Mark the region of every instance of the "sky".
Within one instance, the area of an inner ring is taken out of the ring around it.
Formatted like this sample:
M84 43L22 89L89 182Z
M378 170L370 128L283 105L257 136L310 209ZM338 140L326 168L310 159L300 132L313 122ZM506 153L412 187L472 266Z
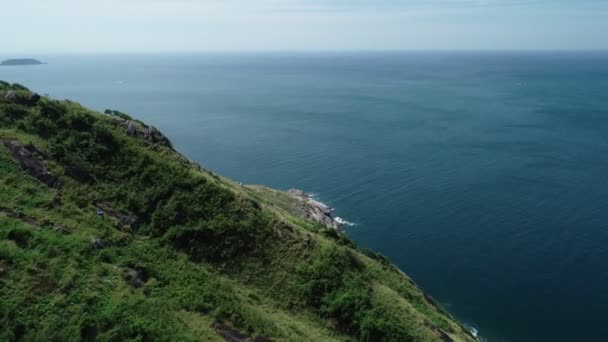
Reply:
M608 50L608 0L128 0L5 0L0 7L0 54L50 53L152 52L241 51L400 50L561 50Z

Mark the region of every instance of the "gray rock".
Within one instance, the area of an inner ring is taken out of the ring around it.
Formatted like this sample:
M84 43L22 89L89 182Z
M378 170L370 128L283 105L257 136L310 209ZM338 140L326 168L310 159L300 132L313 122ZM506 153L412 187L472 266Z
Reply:
M115 227L122 230L127 230L136 231L138 227L137 226L137 219L129 215L118 210L112 208L106 204L97 204L97 207L103 211L105 216L106 214L110 218L114 219L116 222Z
M127 135L131 136L135 136L137 133L136 127L135 126L132 122L128 122L127 129Z
M58 179L53 174L49 172L41 161L36 158L34 154L23 146L19 141L13 140L0 140L8 149L13 159L30 175L50 187L57 188L59 185Z
M291 195L296 197L305 198L309 198L309 197L304 191L297 189L289 189L287 192Z
M106 246L105 245L101 239L96 238L92 238L90 241L90 245L95 249L102 249Z
M35 105L40 101L41 97L39 94L32 92L31 92L27 95L25 104L31 106Z
M146 272L142 270L138 270L130 267L124 267L123 270L123 277L128 284L133 287L138 288L144 285L148 281L148 276Z
M141 124L134 121L121 118L114 118L114 123L124 128L127 135L139 138L146 141L151 144L160 144L172 148L171 142L158 130L152 126L146 126Z
M22 91L18 92L14 90L7 90L5 91L0 91L0 100L8 102L13 102L19 104L30 106L34 106L40 101L41 97L39 94L32 92L27 91L27 92Z
M17 95L15 91L13 90L9 90L2 93L0 93L0 98L6 101L13 101L16 99Z
M339 230L343 229L343 224L337 220L332 215L332 208L319 201L314 200L311 196L307 195L304 191L296 189L291 189L287 191L291 196L301 201L304 217L312 221L318 222L327 228Z

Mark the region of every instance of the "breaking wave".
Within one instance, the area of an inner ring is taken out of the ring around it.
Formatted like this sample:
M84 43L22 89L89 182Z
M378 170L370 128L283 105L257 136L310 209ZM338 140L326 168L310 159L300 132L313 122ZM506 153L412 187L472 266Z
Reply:
M351 222L344 219L340 217L335 217L335 221L343 225L350 226L354 226L357 224L352 222Z

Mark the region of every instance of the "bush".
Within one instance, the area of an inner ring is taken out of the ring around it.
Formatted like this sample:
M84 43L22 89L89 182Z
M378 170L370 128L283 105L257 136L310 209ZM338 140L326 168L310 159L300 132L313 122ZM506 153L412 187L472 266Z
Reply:
M362 267L351 253L343 247L332 247L321 250L316 258L300 267L298 271L301 277L301 295L306 303L315 307L320 307L325 297L333 294L338 291L343 287L345 278L347 277L349 272Z
M8 233L7 238L10 240L14 241L19 247L24 248L29 246L30 241L33 236L33 234L31 230L26 228L19 227L13 229Z
M63 114L67 112L67 110L64 105L61 104L61 102L53 100L44 100L39 103L40 113L43 117L48 118L52 120L56 120L60 118Z
M106 109L104 112L105 114L110 115L116 116L123 119L128 120L133 120L133 118L127 114L119 111L115 110Z
M13 83L11 87L13 90L20 91L28 91L30 90L26 87L18 83Z
M28 112L27 108L17 104L11 103L8 103L0 105L0 120L1 120L7 123L11 123L15 121L15 120L19 120L27 116Z

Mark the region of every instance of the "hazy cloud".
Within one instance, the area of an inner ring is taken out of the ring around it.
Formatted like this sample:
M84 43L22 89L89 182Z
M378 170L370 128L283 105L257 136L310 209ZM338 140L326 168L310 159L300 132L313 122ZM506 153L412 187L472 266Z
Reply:
M608 29L608 1L604 0L400 0L103 0L30 0L5 2L0 13L0 30L7 33L0 40L0 52L16 54L31 51L53 52L188 51L213 50L315 50L372 49L608 49L608 41L604 36Z

